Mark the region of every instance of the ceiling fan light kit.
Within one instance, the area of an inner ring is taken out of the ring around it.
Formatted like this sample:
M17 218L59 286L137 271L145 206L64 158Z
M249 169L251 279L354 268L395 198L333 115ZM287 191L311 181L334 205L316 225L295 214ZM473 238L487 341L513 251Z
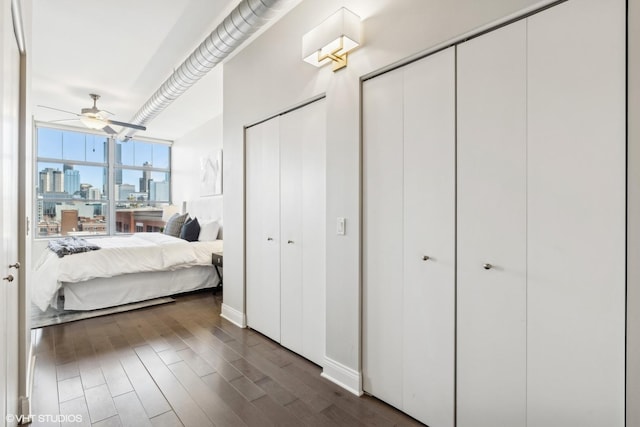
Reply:
M109 134L116 134L117 132L108 125L113 125L130 128L138 130L146 130L146 126L112 120L108 119L106 115L113 114L105 110L99 110L96 105L97 101L101 96L93 93L89 95L93 101L93 106L88 108L82 108L80 114L47 106L39 105L41 107L63 112L77 116L79 121L89 129L98 130L102 130Z

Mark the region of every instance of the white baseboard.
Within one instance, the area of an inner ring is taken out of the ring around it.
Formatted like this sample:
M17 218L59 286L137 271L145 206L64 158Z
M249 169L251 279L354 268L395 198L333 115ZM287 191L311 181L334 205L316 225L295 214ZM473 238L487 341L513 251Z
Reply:
M221 316L222 317L231 322L237 326L241 328L245 328L247 327L245 314L238 310L223 303L222 305Z
M363 394L362 387L362 381L361 374L357 371L350 368L332 359L325 356L323 370L321 376L325 378L357 396L361 396Z

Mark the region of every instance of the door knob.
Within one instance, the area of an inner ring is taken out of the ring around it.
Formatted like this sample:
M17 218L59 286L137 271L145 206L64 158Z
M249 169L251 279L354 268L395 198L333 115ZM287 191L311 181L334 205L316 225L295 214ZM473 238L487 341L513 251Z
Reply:
M273 238L272 237L268 237L267 240L268 241L273 241Z
M18 269L20 268L20 263L18 262L14 263L16 264L9 265L9 268L13 268Z
M486 263L484 265L483 263L483 268L486 270L488 270L492 268L494 266L490 265L492 264Z
M15 279L14 278L10 273L9 275L3 278L2 280L7 280L5 281L11 282Z
M423 261L426 261L430 259L430 257L426 255L425 254L422 258Z
M287 242L288 244L292 244L295 242L291 240L288 240Z

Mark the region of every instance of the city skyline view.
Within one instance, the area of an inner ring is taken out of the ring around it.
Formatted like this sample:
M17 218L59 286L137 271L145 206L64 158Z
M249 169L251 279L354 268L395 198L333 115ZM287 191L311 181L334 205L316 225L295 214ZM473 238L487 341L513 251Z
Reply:
M65 168L77 170L80 176L80 184L88 184L100 190L103 196L109 197L111 192L106 187L108 183L105 170L108 162L108 140L105 136L43 127L38 127L38 159L54 159L58 161L38 161L37 174L48 168L64 172ZM143 173L141 169L131 169L127 167L140 167L169 168L170 162L170 150L168 145L150 143L134 140L126 142L116 142L115 153L116 185L126 184L135 186L134 192L148 192L149 188L140 188L140 184ZM149 179L155 182L169 182L169 172L149 171ZM38 193L42 193L47 190L38 188ZM40 187L40 179L36 180L38 187ZM102 164L100 165L87 165L86 163Z
M122 142L100 135L56 128L37 127L36 202L39 236L52 236L72 234L109 234L115 232L157 231L163 224L161 220L162 206L170 201L170 145L136 140ZM110 205L116 208L116 218L109 219ZM113 150L113 166L109 167L109 149Z

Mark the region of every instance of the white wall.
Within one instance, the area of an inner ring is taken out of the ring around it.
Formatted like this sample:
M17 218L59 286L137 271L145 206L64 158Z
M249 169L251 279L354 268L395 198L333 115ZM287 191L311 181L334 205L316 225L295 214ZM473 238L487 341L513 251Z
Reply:
M327 333L326 349L327 357L349 369L360 371L360 93L360 77L388 65L539 2L534 0L495 0L479 2L475 0L432 1L416 0L305 0L286 16L226 64L224 72L224 109L225 255L225 304L244 313L244 160L243 127L323 92L327 95ZM362 17L364 32L363 46L350 55L348 67L334 74L329 67L317 69L301 61L301 39L303 34L343 5ZM336 217L347 217L347 235L338 236L334 233Z
M172 150L172 158L171 195L173 203L182 208L182 201L187 201L200 199L200 159L213 154L218 150L222 149L222 115L218 115L201 126L191 131L173 143ZM221 196L208 196L205 198L221 198Z

